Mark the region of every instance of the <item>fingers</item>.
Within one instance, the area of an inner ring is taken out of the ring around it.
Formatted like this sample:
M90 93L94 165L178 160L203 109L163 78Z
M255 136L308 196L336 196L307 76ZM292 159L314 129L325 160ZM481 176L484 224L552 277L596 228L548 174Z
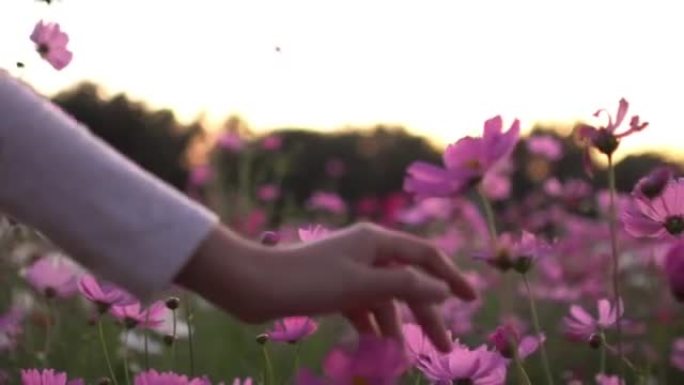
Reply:
M378 327L375 323L371 314L371 313L364 309L355 309L344 312L343 314L357 331L361 335L365 334L380 335L380 332Z
M407 302L439 303L447 299L450 295L449 287L442 281L412 267L400 267L396 268L379 268L360 271L357 276L359 280L359 297L355 299L363 303L379 303L397 298Z
M390 338L394 338L403 343L403 335L397 307L394 301L387 301L378 305L373 308L373 313L382 336Z
M452 342L447 331L442 318L438 311L436 306L422 303L410 303L409 305L415 317L417 322L421 325L423 330L435 347L441 351L446 353L451 351Z
M447 282L453 294L465 300L473 300L477 297L473 288L446 255L432 245L421 239L409 234L373 227L376 234L375 239L377 243L379 259L373 262L385 262L396 261L419 266L431 274Z

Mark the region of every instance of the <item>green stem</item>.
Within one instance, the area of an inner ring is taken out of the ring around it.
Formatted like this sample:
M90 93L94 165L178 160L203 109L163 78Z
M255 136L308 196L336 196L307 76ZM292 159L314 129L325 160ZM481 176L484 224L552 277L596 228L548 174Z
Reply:
M491 204L489 200L484 193L481 188L478 188L477 191L484 211L489 233L492 242L492 246L495 247L497 242L497 232L495 218L493 209Z
M176 309L172 310L172 344L171 351L172 361L172 365L171 365L174 370L176 369L176 342L177 324L177 320Z
M291 378L295 380L300 364L300 359L299 355L301 343L295 343L294 346L294 355L292 368L291 373Z
M623 363L625 359L623 350L622 339L622 315L620 297L619 260L617 237L616 209L615 204L616 187L615 184L615 172L612 158L609 154L608 161L609 204L609 222L611 243L612 265L612 278L614 297L614 305L617 309L616 314L616 328L617 348L620 359L620 376L624 379L624 365Z
M193 325L193 321L194 315L191 307L190 296L186 294L185 299L185 306L187 322L188 334L188 343L190 366L190 375L194 377L195 369L194 358L194 354Z
M518 379L520 384L525 385L531 385L530 379L527 373L522 364L522 362L518 353L518 347L513 344L513 359L515 364L518 370Z
M264 378L265 378L264 385L274 385L273 381L274 377L273 367L268 350L266 344L262 345L262 349L264 360L265 371Z
M421 385L422 380L422 376L420 371L416 369L415 372L415 380L414 385Z
M529 301L530 310L534 328L536 333L538 337L542 337L542 333L538 315L534 298L532 294L528 280L526 274L521 274ZM543 368L547 379L547 383L550 385L554 385L553 377L548 357L546 350L545 343L541 342L539 345Z
M605 343L601 343L600 358L600 373L605 373L606 369L606 348ZM600 338L601 336L601 341L605 341L605 334L601 331Z
M124 328L124 337L123 356L124 370L126 383L127 385L131 385L130 382L130 375L128 359L128 340L129 330L126 328Z
M41 356L44 366L47 367L49 366L49 362L48 358L49 352L51 345L52 340L52 336L56 327L56 312L54 308L53 301L51 298L46 297L47 312L45 337ZM55 327L52 326L53 320L55 321Z
M104 354L105 359L109 372L112 381L114 385L118 385L118 382L115 376L108 351L103 329L102 322L101 318L98 318L97 325L98 323L98 331L102 349Z
M144 348L144 366L146 371L150 370L149 369L149 354L148 339L149 337L147 328L143 328ZM146 314L146 318L145 325L149 324L149 312L150 314L149 310Z

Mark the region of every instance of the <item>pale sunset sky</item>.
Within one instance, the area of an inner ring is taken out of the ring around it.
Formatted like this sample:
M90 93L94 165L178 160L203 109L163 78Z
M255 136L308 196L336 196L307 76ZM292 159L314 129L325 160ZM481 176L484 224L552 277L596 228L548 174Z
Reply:
M501 113L507 123L517 116L527 129L539 121L564 121L590 117L597 108L606 107L614 114L620 97L628 98L633 112L652 124L646 131L623 140L622 152L653 150L684 156L684 123L681 118L684 99L684 28L680 3L673 1L513 1L287 0L54 0L51 7L33 0L0 0L0 66L15 72L14 63L19 60L28 64L21 76L48 96L81 80L97 82L109 94L123 92L156 108L171 108L182 121L189 121L204 113L209 122L219 124L230 114L240 114L257 132L285 126L332 130L349 125L400 124L443 145L468 134L478 134L485 119ZM38 57L28 36L39 19L59 22L70 37L74 61L59 73Z

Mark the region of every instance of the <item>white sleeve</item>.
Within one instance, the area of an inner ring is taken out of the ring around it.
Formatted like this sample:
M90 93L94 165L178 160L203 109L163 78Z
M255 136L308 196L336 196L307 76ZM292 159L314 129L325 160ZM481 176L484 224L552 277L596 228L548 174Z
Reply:
M59 108L27 86L0 71L0 209L19 220L35 227L87 268L124 287L143 300L168 286L218 221L214 214L134 164L88 131Z

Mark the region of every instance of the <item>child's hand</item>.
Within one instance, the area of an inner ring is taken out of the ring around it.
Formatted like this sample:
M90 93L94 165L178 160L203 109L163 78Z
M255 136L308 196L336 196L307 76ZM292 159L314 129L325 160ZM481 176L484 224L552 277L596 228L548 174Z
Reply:
M451 343L436 306L452 294L467 300L475 299L475 292L450 261L434 247L419 238L368 224L359 224L334 233L323 240L286 247L266 248L240 239L225 229L218 229L207 240L178 277L177 281L245 321L258 322L287 315L306 315L335 312L343 312L361 332L377 331L387 336L401 338L401 330L395 300L405 301L411 308L416 318L436 346L443 350L450 350Z

